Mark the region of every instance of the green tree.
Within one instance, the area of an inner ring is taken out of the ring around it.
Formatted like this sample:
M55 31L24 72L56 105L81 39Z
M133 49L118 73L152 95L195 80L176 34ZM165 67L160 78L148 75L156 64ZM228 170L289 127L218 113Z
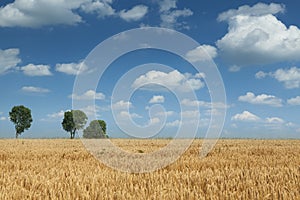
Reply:
M89 125L83 132L83 137L86 138L108 138L108 137L106 133L106 125L105 121L101 120L92 120Z
M16 134L16 138L19 138L17 137L26 130L28 130L31 126L31 124L33 120L31 114L31 110L22 105L18 106L14 106L11 111L12 112L9 112L10 119L15 125Z
M64 118L62 124L63 129L68 132L70 132L71 137L69 138L73 139L75 136L76 130L78 130L83 129L86 123L87 123L87 119L88 119L85 113L79 110L73 110L71 111L66 111L64 114Z

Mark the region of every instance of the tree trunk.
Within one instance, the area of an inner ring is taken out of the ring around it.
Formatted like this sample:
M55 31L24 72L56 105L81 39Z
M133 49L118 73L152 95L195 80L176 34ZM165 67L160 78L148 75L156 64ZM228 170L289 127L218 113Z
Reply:
M18 137L18 133L16 131L16 140Z
M76 130L75 128L72 132L71 130L71 139L74 139L75 138L75 134Z

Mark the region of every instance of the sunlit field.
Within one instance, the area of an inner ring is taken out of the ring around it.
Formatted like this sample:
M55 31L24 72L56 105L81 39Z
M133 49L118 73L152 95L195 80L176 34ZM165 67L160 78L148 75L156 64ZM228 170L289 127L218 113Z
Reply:
M30 140L24 139L14 140L2 139L0 143L0 199L173 199L300 199L300 140L219 140L213 151L209 153L207 157L200 159L199 154L202 140L195 140L191 146L175 163L151 173L137 174L126 173L114 170L102 164L87 151L80 140L55 139L51 140ZM168 144L170 140L139 140L113 139L114 143L127 151L141 154L151 152Z

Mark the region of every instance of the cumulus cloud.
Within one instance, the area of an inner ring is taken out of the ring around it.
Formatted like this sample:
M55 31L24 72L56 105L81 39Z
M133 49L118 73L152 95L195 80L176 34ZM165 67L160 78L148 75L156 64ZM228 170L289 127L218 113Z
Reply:
M298 97L291 98L287 100L287 103L291 105L300 105L300 96L296 96Z
M160 119L158 118L152 118L150 119L148 124L150 125L148 126L158 124L160 123Z
M241 67L236 65L233 65L229 67L229 71L232 72L236 72L240 71Z
M32 93L47 93L51 91L48 89L43 88L39 87L29 86L25 86L21 88L22 91Z
M82 18L81 13L94 14L101 18L112 16L117 16L127 21L136 21L141 19L148 11L148 7L142 5L138 5L129 10L122 10L118 13L112 6L113 0L71 0L49 1L41 0L35 1L19 0L15 0L15 1L4 6L0 8L0 27L25 27L36 28L44 26L53 25L76 25L85 21Z
M79 8L82 3L88 0L71 0L49 1L35 1L19 0L15 0L15 1L4 6L0 8L0 26L5 27L14 27L18 26L23 27L38 27L46 25L55 25L60 24L73 25L82 22L82 18L73 10Z
M181 121L179 120L174 120L176 121L168 122L167 121L166 126L169 127L177 127L181 125Z
M275 71L272 75L274 78L280 82L283 82L286 88L290 89L295 88L299 88L300 86L300 68L293 67L289 69L279 69Z
M144 89L152 90L159 89L161 90L162 87L158 87L157 85L163 86L171 90L176 90L182 92L188 92L192 90L198 90L204 87L204 83L198 78L194 77L190 77L190 74L183 74L176 70L172 71L168 73L165 72L152 70L148 72L144 75L142 75L136 79L132 85L132 87L137 88L141 87Z
M135 118L141 118L143 117L136 113L131 113L127 111L122 111L119 113L120 117L124 117Z
M266 121L265 119L266 123L277 124L279 123L280 124L284 123L285 121L282 119L278 117L268 117L267 119L266 117Z
M197 110L185 110L181 112L182 119L183 118L196 118L200 116L200 112Z
M186 55L187 60L191 62L203 61L212 59L216 57L217 55L217 50L214 46L206 45L202 45L188 52Z
M175 115L175 112L173 111L167 111L163 112L158 112L154 114L157 116L170 116Z
M56 71L64 73L70 75L76 75L80 73L86 72L88 70L88 66L83 62L78 62L80 63L70 63L60 64L56 64Z
M120 100L122 101L119 101L113 104L112 107L114 110L118 110L127 109L127 110L132 107L132 103L128 101Z
M169 11L170 9L177 8L176 3L177 5L177 0L160 0L159 2L160 12Z
M105 95L102 93L98 93L93 90L89 90L87 91L81 95L75 94L70 95L69 97L76 100L101 100L105 99Z
M257 3L257 4L251 7L247 5L242 6L237 9L231 9L227 11L222 13L218 16L218 20L221 21L227 21L237 16L238 15L259 16L267 15L268 14L272 14L283 13L285 10L285 6L282 4L280 4L272 3L268 5L263 3Z
M12 49L8 49L4 50L0 49L0 74L2 74L10 70L11 69L15 68L17 65L17 64L21 62L21 59L19 57L19 49L13 48Z
M256 123L256 127L265 128L273 130L283 130L283 128L286 128L295 127L295 124L291 123L292 122L287 122L283 119L279 117L267 117L263 119L262 119L254 114L249 112L250 111L244 111L243 113L234 115L231 119L232 121L249 122L254 122ZM239 127L235 124L233 124L231 125L235 128Z
M88 117L89 118L94 117L98 118L96 117L100 117L99 113L100 109L100 107L96 105L90 105L86 106L82 108L78 109L84 112Z
M97 0L95 1L89 1L85 3L80 6L81 10L85 12L85 13L92 14L97 14L99 18L103 18L107 16L111 16L115 15L115 11L111 6L112 0Z
M273 4L275 3L267 4L260 3L251 7L245 6L240 7L236 10L230 10L219 15L218 20L228 22L228 33L216 43L219 50L219 54L230 63L240 66L255 64L265 64L283 61L289 61L300 60L299 54L300 48L300 31L298 27L292 25L288 27L276 18L273 14L282 13L284 10L284 6L280 4Z
M121 10L119 14L122 19L129 22L130 21L137 21L141 19L146 15L148 11L148 7L143 5L138 5L129 10Z
M65 116L64 115L65 111L61 110L61 111L54 113L48 114L47 117L53 119L58 119L56 118L61 119Z
M189 27L184 21L180 21L178 20L193 15L193 12L189 9L185 8L181 10L179 9L177 9L177 0L163 0L158 2L160 14L161 22L160 26L162 27L174 29L189 29Z
M181 101L182 105L189 106L197 107L197 106L201 107L200 106L206 107L210 107L211 105L211 103L209 102L202 101L196 100L184 99Z
M23 73L28 76L50 76L53 74L50 71L50 66L48 65L41 65L29 64L25 66L20 68Z
M42 121L48 122L52 121L61 121L64 117L64 113L67 111L70 111L70 110L63 111L65 110L60 110L60 111L52 113L46 115L46 118L43 118L39 120Z
M246 95L242 96L239 97L238 100L243 102L247 102L253 104L270 105L268 106L281 107L282 105L282 100L275 96L271 95L264 94L258 95L257 96L253 93L251 92L247 92Z
M285 127L294 127L294 124L290 122L284 122L286 121L281 118L277 117L267 117L264 122L264 126L270 129L279 130L284 128Z
M256 78L261 79L266 77L269 76L276 79L277 81L282 82L287 89L291 89L298 88L300 87L300 68L294 67L292 67L288 69L278 69L274 72L270 72L268 73L261 71L257 72L255 76Z
M3 112L0 112L0 116L0 121L5 121L7 118L3 116L2 117L1 115L3 115Z
M187 106L195 107L199 106L200 107L211 108L213 106L216 108L228 108L229 106L221 102L215 102L215 103L203 101L197 100L183 99L181 102L182 105Z
M177 10L165 12L164 11L161 15L161 19L162 21L160 25L162 27L173 29L177 28L178 29L189 29L189 26L184 22L178 22L178 19L181 18L188 17L194 14L193 13L190 9L186 9L186 8L182 10Z
M165 99L164 96L160 95L154 95L149 101L149 103L164 103Z
M242 113L234 115L231 119L231 120L236 121L259 121L260 119L259 117L252 113L248 111L243 111Z
M255 74L255 78L260 79L261 79L265 78L268 74L262 71L260 71Z

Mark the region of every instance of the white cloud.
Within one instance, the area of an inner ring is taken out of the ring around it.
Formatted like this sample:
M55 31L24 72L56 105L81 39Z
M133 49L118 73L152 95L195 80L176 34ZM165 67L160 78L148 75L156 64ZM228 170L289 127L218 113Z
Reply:
M166 123L166 126L169 127L177 127L181 125L181 121L177 120L174 121Z
M254 114L249 112L250 111L244 111L240 114L237 114L232 117L231 120L236 121L259 121L260 119L259 117Z
M255 74L255 78L260 79L265 78L268 74L262 71L260 71Z
M200 116L200 112L197 110L184 110L186 111L182 111L181 114L182 118L196 118Z
M115 11L111 6L112 1L110 0L98 0L94 1L90 1L85 3L81 5L80 9L86 13L91 14L97 14L99 18L103 18L107 16L111 16L115 15Z
M161 21L162 21L160 25L162 27L173 29L177 28L178 29L189 29L189 26L184 22L178 22L178 19L181 18L188 17L194 14L193 13L190 9L185 8L182 10L166 11L161 14Z
M285 127L293 127L294 125L293 123L289 122L285 122L282 118L276 117L269 117L265 119L264 126L268 128L269 129L278 130L282 129L281 130Z
M80 63L72 63L60 64L56 64L56 71L68 74L69 75L77 75L78 73L82 73L87 71L88 70L88 66L84 63L82 62L78 62Z
M300 105L300 96L296 96L298 97L292 98L287 100L287 103L291 105Z
M196 76L193 77L198 78L202 78L202 79L206 78L206 77L205 73L201 72L198 73L194 75Z
M137 21L141 19L146 15L148 11L148 7L143 5L138 5L129 10L121 10L119 14L122 19L129 22L130 21Z
M236 128L238 128L237 124L233 123L232 122L231 127Z
M28 76L50 76L53 74L50 71L50 66L48 65L39 65L29 64L20 68L23 73Z
M287 128L296 127L295 124L291 123L292 122L287 122L283 119L279 117L267 117L264 119L259 118L259 117L254 114L247 111L242 112L244 113L234 115L231 119L232 121L251 122L256 122L255 127L261 129L266 128L270 130L276 130L276 131L280 130L284 130L284 128ZM231 126L234 128L238 128L237 124L232 124Z
M168 11L174 8L177 8L176 4L177 2L177 0L159 0L158 3L159 3L160 11L161 12Z
M240 71L241 67L236 65L232 65L231 67L230 65L229 71L232 72L236 72Z
M261 16L269 14L273 14L282 13L286 10L285 9L284 5L280 4L272 3L268 5L263 3L257 3L257 4L251 7L247 5L241 6L236 10L237 9L232 9L222 13L218 16L218 20L221 21L226 21L230 20L238 15L258 16Z
M213 109L208 109L204 111L204 115L210 117L213 115L214 116L220 115L218 116L225 114L223 112L225 111L219 108L215 108Z
M218 40L216 44L219 49L219 54L227 61L238 66L257 64L263 64L286 61L300 60L299 54L300 50L300 31L298 27L292 25L288 27L276 18L274 14L284 11L284 6L277 4L264 4L260 3L251 7L247 6L243 6L236 10L231 10L220 14L218 18L221 21L227 21L229 25L228 32L222 39Z
M162 27L174 29L189 29L189 26L183 21L179 22L180 17L181 19L193 15L193 12L189 9L185 8L181 10L177 9L177 0L160 0L159 2L158 0L159 10L160 14L161 22L160 26Z
M159 124L160 123L160 119L158 118L151 118L149 122L149 125Z
M47 117L53 119L58 119L56 118L61 119L65 116L64 115L65 111L61 110L61 111L55 113L49 114L48 113Z
M98 118L100 117L99 113L100 109L100 107L96 105L90 105L83 107L75 110L80 110L86 114L88 118ZM61 110L55 113L47 114L47 118L44 118L40 120L42 121L50 121L57 120L61 121L64 117L64 113L71 110Z
M157 85L163 86L171 90L175 90L183 92L188 92L192 90L199 90L199 89L204 87L204 84L200 79L196 78L189 78L188 79L189 75L185 75L180 73L179 71L175 70L168 73L153 70L148 72L144 75L142 75L135 80L132 86L132 87L136 88L143 87L143 89L155 90L158 86Z
M221 102L215 102L215 103L203 101L195 100L185 99L184 98L181 102L182 105L187 106L195 107L199 106L200 107L211 108L213 106L216 108L228 108L229 106Z
M83 111L88 117L88 118L92 117L96 117L97 118L101 116L98 114L100 110L100 107L96 105L89 105L87 106L86 106L80 109L77 109Z
M279 124L281 124L285 122L283 119L276 117L270 117L266 118L266 123Z
M12 49L0 50L0 74L2 74L11 69L15 68L17 65L17 64L21 62L21 59L17 56L19 56L19 49L13 48Z
M199 106L206 107L210 107L211 105L211 103L209 102L194 100L186 99L184 99L181 101L182 105L189 106L197 107L197 106L201 107Z
M122 10L118 13L112 6L113 0L51 0L53 1L39 0L30 1L24 0L17 0L0 8L0 27L27 27L34 28L51 25L75 25L84 22L80 13L93 14L98 15L98 18L113 17L119 17L126 21L136 21L142 19L148 12L148 7L144 5L137 5L128 10ZM162 21L161 26L168 27L186 28L188 27L185 22L178 22L178 18L188 17L194 13L191 10L187 9L178 10L176 4L177 0L165 0L163 1L157 1L159 5L159 13Z
M44 118L40 119L40 121L48 122L51 121L61 121L64 117L64 113L67 111L70 111L70 110L63 111L65 110L63 110L53 113L49 114L48 113L46 118Z
M175 114L175 112L173 111L167 111L163 112L158 112L154 114L157 116L171 116Z
M102 93L97 93L93 90L89 90L87 91L81 95L75 94L70 95L69 97L76 100L101 100L105 99L105 95Z
M115 111L116 110L128 109L132 107L132 103L128 101L120 100L122 101L119 101L113 104L112 107Z
M206 45L202 45L188 52L186 55L187 60L191 62L203 61L212 59L216 57L217 55L217 50L214 46Z
M282 82L287 89L289 89L300 88L300 68L294 67L292 67L288 69L278 69L274 72L270 72L268 73L261 71L255 74L256 78L261 79L266 77L269 76L276 79L277 81Z
M20 0L16 0L12 3L10 3L0 8L0 26L5 27L14 27L18 26L23 27L38 27L46 25L55 25L60 24L73 25L82 22L81 18L74 10L80 7L82 3L88 0L64 0L54 1L40 0L36 1Z
M1 115L3 115L3 112L0 112L0 116L0 121L5 121L7 118L3 116L2 117Z
M51 91L48 89L38 87L30 86L23 86L21 90L25 92L36 93L47 93Z
M164 103L165 99L164 96L160 95L156 95L158 96L154 95L149 101L149 103Z
M300 68L293 67L289 69L279 69L275 71L272 75L274 78L280 82L283 82L286 88L291 89L295 88L299 88L300 86Z
M136 113L130 113L126 111L122 111L119 113L120 117L124 117L135 118L141 118L143 117Z
M243 102L247 102L253 104L270 105L268 106L281 107L282 105L282 100L276 97L276 96L264 94L258 95L257 96L253 93L251 92L247 92L246 95L242 96L239 97L238 100Z

